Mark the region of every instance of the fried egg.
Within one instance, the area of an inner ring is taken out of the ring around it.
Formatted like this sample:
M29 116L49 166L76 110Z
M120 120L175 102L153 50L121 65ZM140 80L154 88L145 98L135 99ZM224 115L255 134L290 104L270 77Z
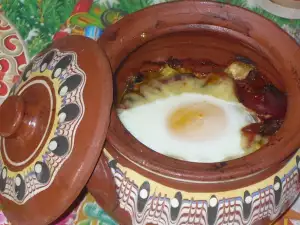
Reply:
M241 146L241 129L248 124L255 122L255 120L243 105L237 102L230 102L212 96L195 93L182 93L182 94L156 100L156 101L125 110L119 111L119 117L124 126L136 139L149 148L155 151L168 156L186 161L206 163L217 162L223 161L229 158L238 158L243 156L245 152Z

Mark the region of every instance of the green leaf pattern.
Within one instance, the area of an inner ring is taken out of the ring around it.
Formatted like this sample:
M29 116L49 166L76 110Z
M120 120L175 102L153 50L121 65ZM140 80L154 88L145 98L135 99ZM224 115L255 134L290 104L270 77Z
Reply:
M78 0L0 0L0 3L5 14L16 26L27 44L30 55L33 56L43 49L47 45L51 43L53 35L59 30L61 26L68 18ZM300 20L292 20L276 16L268 12L261 8L256 4L258 0L217 0L217 1L231 4L247 8L272 20L284 29L300 43ZM99 7L102 9L117 9L127 13L132 13L143 8L159 3L172 1L174 0L94 0L94 6Z

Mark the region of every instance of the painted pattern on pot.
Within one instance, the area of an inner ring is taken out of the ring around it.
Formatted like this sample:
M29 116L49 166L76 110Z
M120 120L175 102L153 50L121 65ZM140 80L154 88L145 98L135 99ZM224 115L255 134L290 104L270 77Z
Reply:
M190 193L164 186L139 174L132 170L121 165L105 150L105 155L108 159L109 165L112 171L117 188L117 193L119 200L120 207L129 213L133 224L138 225L144 225L149 223L162 225L173 224L205 224L209 225L218 224L238 224L249 225L267 218L273 221L283 213L293 202L297 197L299 191L300 159L300 150L282 169L272 176L250 186L234 190L216 193Z
M32 63L27 66L21 79L12 89L10 95L22 96L27 105L39 104L43 103L43 107L39 113L37 118L44 117L45 121L42 125L44 129L40 140L35 142L33 149L30 149L30 153L23 157L16 158L11 151L13 146L8 138L0 137L0 148L1 152L0 159L0 187L1 195L13 201L18 204L23 204L40 192L47 189L52 183L57 173L72 153L76 131L84 114L85 109L83 99L83 91L86 81L86 74L77 66L77 55L72 52L64 52L54 49L46 54L35 59ZM38 90L39 94L34 95L43 94L43 97L33 96L31 90ZM35 127L36 119L32 119L27 125Z

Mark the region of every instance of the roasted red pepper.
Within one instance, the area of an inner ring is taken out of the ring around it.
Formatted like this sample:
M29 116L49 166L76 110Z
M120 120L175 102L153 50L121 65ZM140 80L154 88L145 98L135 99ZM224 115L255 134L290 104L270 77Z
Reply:
M274 120L270 119L259 123L254 123L247 126L242 129L243 132L246 133L258 134L264 136L269 136L273 135L278 131L281 126L283 122L283 120Z
M262 76L256 71L252 71L246 79L240 81L236 81L236 90L239 101L243 104L248 108L256 112L261 119L271 119L269 118L280 120L284 118L286 112L287 104L287 100L286 95L279 90L272 84L264 80Z

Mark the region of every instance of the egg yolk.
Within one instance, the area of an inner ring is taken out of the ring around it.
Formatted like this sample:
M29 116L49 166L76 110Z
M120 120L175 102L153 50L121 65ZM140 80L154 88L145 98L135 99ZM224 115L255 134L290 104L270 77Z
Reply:
M197 104L181 106L172 112L171 113L168 118L168 127L170 131L174 134L184 138L194 139L201 140L207 140L218 135L226 126L226 121L225 112L219 107L210 103L202 102Z
M169 119L169 125L171 129L175 131L179 131L186 128L188 126L190 126L195 122L201 123L203 120L204 115L198 107L190 106L185 106L187 107L183 107L176 110L172 113Z

